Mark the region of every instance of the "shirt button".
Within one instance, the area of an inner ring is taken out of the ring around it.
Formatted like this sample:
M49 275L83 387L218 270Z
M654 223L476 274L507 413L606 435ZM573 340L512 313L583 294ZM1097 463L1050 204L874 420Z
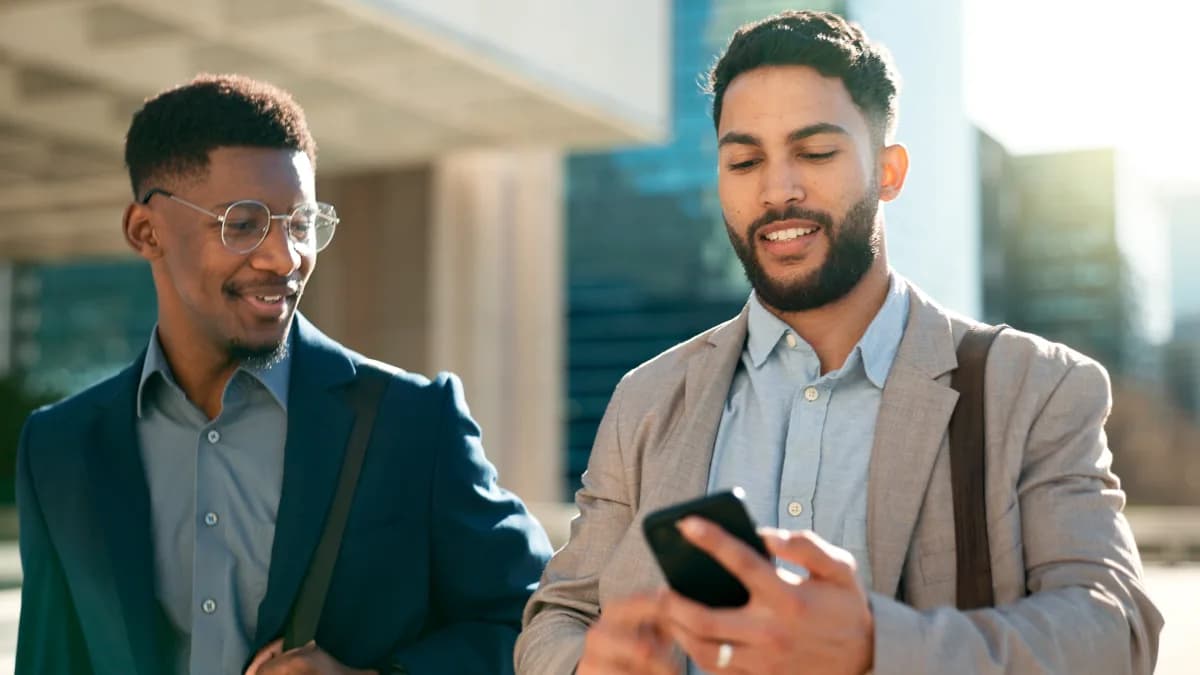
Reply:
M202 611L206 614L212 614L216 611L217 607L216 601L210 598L203 601L201 607Z
M215 526L218 522L219 519L217 514L213 512L207 512L204 517L204 522L206 526L211 527Z
M787 506L788 513L792 516L796 517L800 516L803 512L803 506L800 502L792 501Z
M219 432L215 430L210 430L207 435L207 439L211 444L215 444L220 441L221 436Z
M820 395L819 391L816 387L810 386L804 390L804 397L807 401L812 402L817 401Z
M785 340L788 347L794 349L797 345L797 339L793 333L787 333Z

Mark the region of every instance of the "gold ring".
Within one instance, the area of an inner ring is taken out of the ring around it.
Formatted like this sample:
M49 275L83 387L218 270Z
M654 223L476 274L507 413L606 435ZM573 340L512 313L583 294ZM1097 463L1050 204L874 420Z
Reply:
M728 643L722 643L719 647L717 656L716 667L719 669L724 669L730 665L733 654L733 646Z

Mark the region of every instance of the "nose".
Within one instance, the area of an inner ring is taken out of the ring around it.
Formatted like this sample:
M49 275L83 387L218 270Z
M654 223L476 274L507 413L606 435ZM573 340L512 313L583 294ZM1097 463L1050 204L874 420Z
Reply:
M762 205L768 209L783 209L790 205L802 203L806 196L802 183L801 170L791 162L784 161L767 162L761 174L761 197Z
M251 252L251 264L254 268L270 272L281 277L289 276L299 268L302 262L303 258L288 233L287 221L272 219L266 236L259 246Z

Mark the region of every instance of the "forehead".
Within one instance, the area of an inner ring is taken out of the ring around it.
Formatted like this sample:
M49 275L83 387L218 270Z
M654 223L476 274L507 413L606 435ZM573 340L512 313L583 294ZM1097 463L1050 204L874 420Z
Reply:
M312 199L315 193L315 179L313 167L307 155L301 151L285 149L246 147L219 147L209 153L209 165L205 177L201 180L202 188L212 196L233 199L243 198L272 199L292 203L298 199Z
M719 137L732 130L763 137L764 141L778 140L775 135L785 136L796 129L819 123L832 123L843 127L853 136L868 137L868 126L865 117L854 103L842 81L834 77L826 77L810 66L766 66L747 71L734 78L725 90L718 130Z

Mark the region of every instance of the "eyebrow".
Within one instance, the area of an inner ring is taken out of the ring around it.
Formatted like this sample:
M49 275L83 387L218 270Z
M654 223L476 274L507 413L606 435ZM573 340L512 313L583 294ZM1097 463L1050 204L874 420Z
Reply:
M810 125L792 131L787 138L787 142L792 143L808 138L815 135L830 133L849 136L849 131L839 125L824 122ZM748 145L762 147L762 141L758 137L748 133L731 131L721 137L718 143L718 148L728 144Z

